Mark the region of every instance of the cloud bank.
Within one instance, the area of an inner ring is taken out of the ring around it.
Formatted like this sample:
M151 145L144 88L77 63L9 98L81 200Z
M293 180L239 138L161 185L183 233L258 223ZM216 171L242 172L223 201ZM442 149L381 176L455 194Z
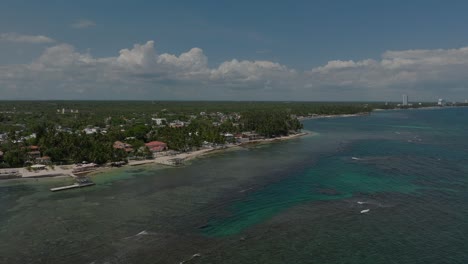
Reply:
M136 44L131 48L123 49L114 57L97 58L86 52L80 52L68 44L61 44L46 48L40 56L29 64L0 66L0 91L4 99L149 99L153 100L178 99L269 100L380 100L399 99L402 93L425 100L449 96L455 99L468 99L468 47L456 49L386 51L379 59L364 59L359 61L345 60L333 60L321 66L305 71L299 71L276 62L232 59L213 67L209 66L208 59L201 48L194 48L178 55L157 52L154 41L149 41L143 44Z
M5 42L21 43L36 44L51 43L56 41L48 37L41 35L25 35L14 33L3 33L1 34L0 35L0 41Z

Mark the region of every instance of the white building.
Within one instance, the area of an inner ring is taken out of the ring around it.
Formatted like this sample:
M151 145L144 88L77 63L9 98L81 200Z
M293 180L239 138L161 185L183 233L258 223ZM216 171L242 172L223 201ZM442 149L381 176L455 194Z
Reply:
M84 129L83 128L83 132L84 132L89 135L89 134L93 134L97 133L99 129L98 127L90 128L89 127Z
M164 118L152 118L152 122L153 120L156 124L157 125L164 125L162 124L166 123L166 119Z
M402 99L402 104L403 106L407 106L408 104L408 96L405 94L403 94Z

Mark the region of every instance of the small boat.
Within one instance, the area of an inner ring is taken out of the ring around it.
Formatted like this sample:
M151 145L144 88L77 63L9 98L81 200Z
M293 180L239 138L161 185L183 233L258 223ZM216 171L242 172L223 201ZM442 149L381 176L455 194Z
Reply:
M370 209L366 209L359 212L362 213L360 214L367 213L371 210Z
M360 160L360 158L354 157L350 158L353 160Z

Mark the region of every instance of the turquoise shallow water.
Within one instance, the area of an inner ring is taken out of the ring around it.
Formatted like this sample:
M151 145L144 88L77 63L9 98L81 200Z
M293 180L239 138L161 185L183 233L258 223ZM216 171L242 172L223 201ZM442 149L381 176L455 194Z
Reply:
M42 179L38 181L16 181L0 182L0 263L176 263L190 259L193 254L201 254L186 263L468 263L468 108L435 110L385 111L363 117L304 120L305 128L317 134L284 142L254 146L210 156L194 161L189 166L178 168L147 166L115 170L94 176L96 187L59 193L48 192L48 188L66 183L69 179ZM365 209L371 209L366 215L359 212Z

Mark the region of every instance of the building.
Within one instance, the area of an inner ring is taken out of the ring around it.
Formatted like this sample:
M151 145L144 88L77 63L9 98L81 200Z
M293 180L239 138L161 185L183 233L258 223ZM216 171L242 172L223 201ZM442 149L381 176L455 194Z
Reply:
M27 154L28 158L32 160L36 159L41 157L41 155L40 151L34 150L36 151L29 151Z
M144 146L148 147L149 150L154 153L155 152L160 152L168 149L167 144L163 142L159 141L152 141L144 144L146 145Z
M27 147L29 148L29 151L27 153L27 157L31 160L35 160L36 158L40 158L41 156L40 148L37 146L32 145L32 146Z
M119 141L115 141L113 145L113 148L116 149L122 149L126 152L128 153L133 151L133 146L127 143L126 143Z
M51 162L51 158L48 156L41 156L43 157L39 157L35 159L35 163L42 164L50 164Z
M243 136L245 136L250 140L255 140L261 139L265 138L263 137L258 134L254 132L243 132L243 134L242 132Z
M438 98L438 106L445 106L446 103L445 100L440 98L439 100Z
M242 143L247 142L251 140L256 140L265 138L254 132L243 132L241 133L235 134L234 137L238 143Z
M83 128L83 132L84 132L89 135L89 134L93 134L98 133L99 127L96 127L92 128L88 127L84 129Z
M167 118L152 118L152 122L153 120L156 124L157 125L163 125L167 122L166 119Z
M402 97L402 105L404 106L408 106L408 96L405 94L403 94Z
M6 133L0 133L0 142L1 142L5 141L8 137L8 134Z
M169 126L173 128L177 128L184 127L186 124L187 123L179 120L176 120L174 121L170 123L169 122Z

